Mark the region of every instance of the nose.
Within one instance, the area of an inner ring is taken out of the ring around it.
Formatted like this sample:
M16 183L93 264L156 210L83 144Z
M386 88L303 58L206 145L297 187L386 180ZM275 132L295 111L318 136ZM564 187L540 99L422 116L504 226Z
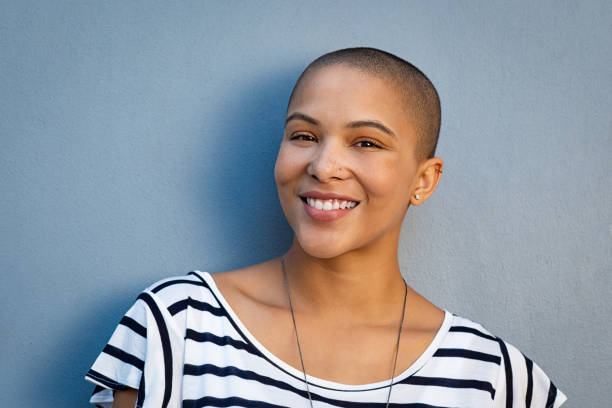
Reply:
M342 147L338 141L328 140L321 142L313 152L313 155L307 168L308 174L321 182L326 182L335 179L339 180L345 178L347 173L345 160L344 160Z

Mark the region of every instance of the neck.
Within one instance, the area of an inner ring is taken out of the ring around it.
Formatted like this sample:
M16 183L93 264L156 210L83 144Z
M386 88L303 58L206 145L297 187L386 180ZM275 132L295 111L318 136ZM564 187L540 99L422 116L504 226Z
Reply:
M405 288L397 257L397 245L389 245L384 252L379 249L352 251L333 258L323 259L310 256L300 246L295 239L293 245L285 256L285 268L296 311L307 310L311 313L317 314L330 321L341 321L346 324L370 323L374 321L384 324L389 323L395 324L398 305L404 297Z

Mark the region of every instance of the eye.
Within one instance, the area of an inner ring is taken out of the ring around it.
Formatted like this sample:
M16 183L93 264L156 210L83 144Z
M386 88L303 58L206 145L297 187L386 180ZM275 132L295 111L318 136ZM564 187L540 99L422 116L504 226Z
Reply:
M290 140L300 141L315 142L316 142L316 138L313 136L309 134L305 133L298 133L291 135Z
M383 147L381 146L375 142L370 140L363 140L356 143L354 144L358 147L369 148L373 148L380 149Z

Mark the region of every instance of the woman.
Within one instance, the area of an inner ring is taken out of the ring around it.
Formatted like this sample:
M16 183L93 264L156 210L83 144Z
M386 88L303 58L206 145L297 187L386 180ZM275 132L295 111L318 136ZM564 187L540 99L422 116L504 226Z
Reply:
M487 332L482 326L437 307L405 284L400 271L397 250L402 221L409 206L423 204L435 191L442 173L443 161L434 156L440 124L439 98L431 82L416 67L386 52L369 48L352 48L329 53L312 62L298 80L289 101L285 130L274 171L281 205L294 234L293 245L283 257L241 269L212 275L195 270L185 277L162 280L144 291L123 319L86 378L98 385L91 403L116 407L151 406L334 407L558 407L566 400L539 367L513 347Z

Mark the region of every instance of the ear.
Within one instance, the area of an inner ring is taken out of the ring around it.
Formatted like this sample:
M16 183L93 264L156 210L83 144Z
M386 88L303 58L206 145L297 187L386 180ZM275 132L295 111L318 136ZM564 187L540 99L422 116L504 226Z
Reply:
M443 159L436 157L429 159L422 162L419 166L417 173L417 179L411 193L410 201L411 205L418 206L427 200L435 191L441 178L443 166Z

